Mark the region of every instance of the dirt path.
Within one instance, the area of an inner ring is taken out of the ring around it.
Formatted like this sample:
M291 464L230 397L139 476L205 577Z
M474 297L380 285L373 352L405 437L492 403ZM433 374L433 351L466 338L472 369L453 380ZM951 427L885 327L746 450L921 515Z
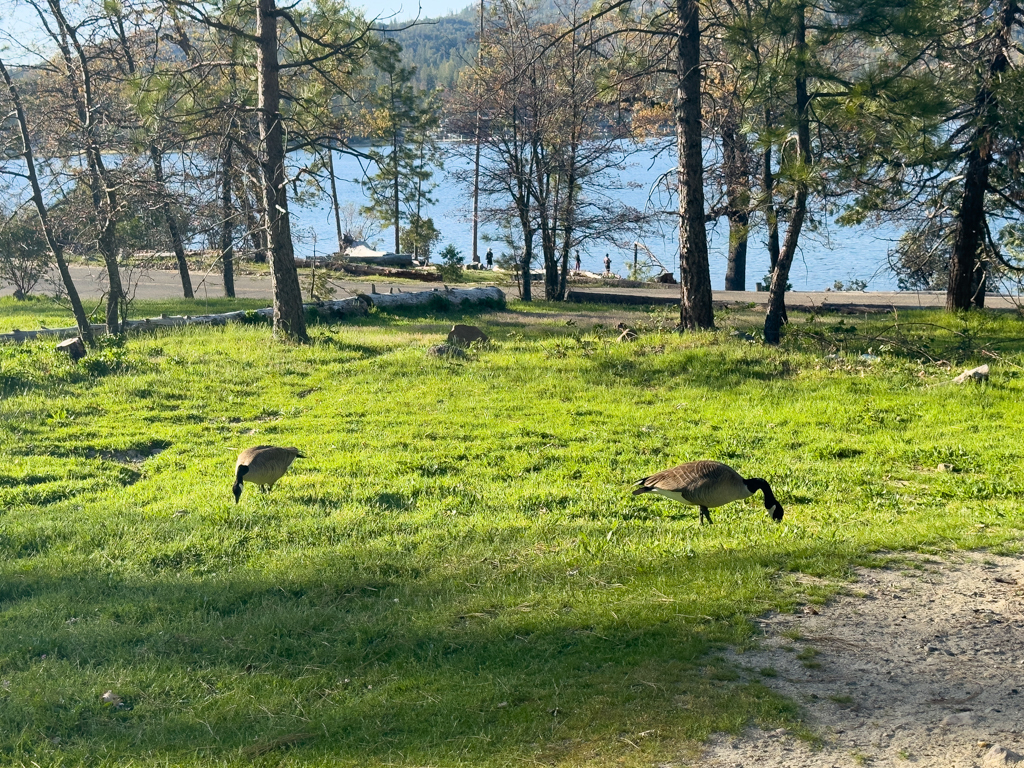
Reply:
M823 766L932 766L939 768L1014 765L1016 753L1024 753L1024 559L977 554L942 562L921 558L921 569L860 569L850 595L796 615L771 615L759 620L765 635L760 651L729 655L731 660L748 670L750 675L804 706L810 728L823 739L814 747L784 731L751 730L739 737L723 735L712 739L699 765L703 768L764 767L807 768Z

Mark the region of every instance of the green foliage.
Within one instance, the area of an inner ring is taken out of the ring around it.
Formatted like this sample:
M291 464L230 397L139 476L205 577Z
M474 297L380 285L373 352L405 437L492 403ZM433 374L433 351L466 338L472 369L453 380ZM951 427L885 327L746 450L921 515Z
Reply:
M858 334L833 359L811 338L791 333L781 348L764 349L719 333L671 334L674 312L626 313L641 338L630 346L613 342L623 311L586 305L568 328L564 306L539 302L522 312L371 317L312 328L309 346L274 345L267 326L173 329L133 337L108 351L125 367L87 375L56 356L49 342L0 347L0 366L15 360L30 384L0 395L0 600L4 632L0 632L0 748L9 764L184 766L507 765L520 762L653 764L675 760L715 731L738 733L747 725L799 727L801 711L758 682L774 670L752 673L718 655L723 645L747 643L755 634L750 617L806 602L809 588L795 573L824 577L817 599L845 588L851 564L871 562L873 552L1021 547L1024 451L1015 433L1024 414L1022 320L982 314L945 329L941 313L900 313L918 343L946 352L963 333L1001 354L986 388L937 386L951 374L899 348L883 354L884 365L865 365L857 352L894 324L889 316L857 320ZM702 528L691 508L629 493L633 479L695 456L716 458L770 478L787 510L785 522L773 525L756 498L724 507ZM229 489L238 449L264 442L300 446L305 454L266 497L249 487L236 507ZM480 325L494 343L455 363L425 357L455 321ZM962 471L938 474L930 463L949 446L953 434ZM824 459L840 431L850 452Z
M414 70L400 65L400 47L393 41L381 48L375 59L379 71L378 86L369 96L369 107L362 113L363 133L377 144L367 152L378 170L360 181L371 202L361 210L374 217L385 227L394 227L396 231L396 250L400 250L403 244L397 240L404 221L415 234L410 245L429 244L430 233L421 214L422 208L435 202L430 194L434 186L431 181L435 168L441 167L434 132L438 125L439 94L418 92L412 84Z
M438 268L444 279L449 282L460 282L463 278L463 256L460 250L456 248L453 244L448 244L441 251L439 255L441 262Z
M14 287L14 296L19 299L26 299L52 265L52 255L35 217L22 212L9 216L0 206L0 284L7 283Z
M412 213L409 217L409 225L402 228L400 238L402 250L413 255L418 259L424 262L428 261L435 244L442 234L435 226L432 217L425 218L416 213Z

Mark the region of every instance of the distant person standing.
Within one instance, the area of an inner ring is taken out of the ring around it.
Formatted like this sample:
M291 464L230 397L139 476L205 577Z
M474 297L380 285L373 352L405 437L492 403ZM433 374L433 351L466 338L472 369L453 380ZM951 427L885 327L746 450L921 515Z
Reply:
M487 270L493 270L493 253L491 248L489 247L485 255L486 264Z
M581 260L580 258L579 251L575 251L575 271L580 272L582 268Z
M604 260L605 273L606 277L611 275L611 263L610 255L606 253Z

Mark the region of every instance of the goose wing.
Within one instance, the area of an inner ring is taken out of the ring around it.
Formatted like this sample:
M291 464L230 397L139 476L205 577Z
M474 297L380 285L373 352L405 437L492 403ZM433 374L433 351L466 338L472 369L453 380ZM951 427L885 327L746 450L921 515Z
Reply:
M678 494L689 503L700 506L715 507L751 495L740 475L728 465L714 461L702 460L682 464L641 479L634 494L656 491L665 491Z

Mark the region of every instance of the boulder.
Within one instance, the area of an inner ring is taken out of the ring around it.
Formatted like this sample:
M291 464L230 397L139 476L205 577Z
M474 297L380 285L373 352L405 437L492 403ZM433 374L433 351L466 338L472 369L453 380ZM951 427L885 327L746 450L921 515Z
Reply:
M989 366L985 364L976 368L967 370L962 373L954 379L954 383L964 383L967 381L975 381L979 382L988 380L989 376Z
M984 755L982 759L982 764L983 768L993 768L1020 763L1024 759L1021 755L998 744L994 744Z
M489 337L477 327L467 325L455 324L448 335L447 340L448 345L467 346L473 342L486 343L489 341Z
M80 337L73 337L60 342L56 347L56 351L66 353L72 362L76 362L87 354L85 345Z

